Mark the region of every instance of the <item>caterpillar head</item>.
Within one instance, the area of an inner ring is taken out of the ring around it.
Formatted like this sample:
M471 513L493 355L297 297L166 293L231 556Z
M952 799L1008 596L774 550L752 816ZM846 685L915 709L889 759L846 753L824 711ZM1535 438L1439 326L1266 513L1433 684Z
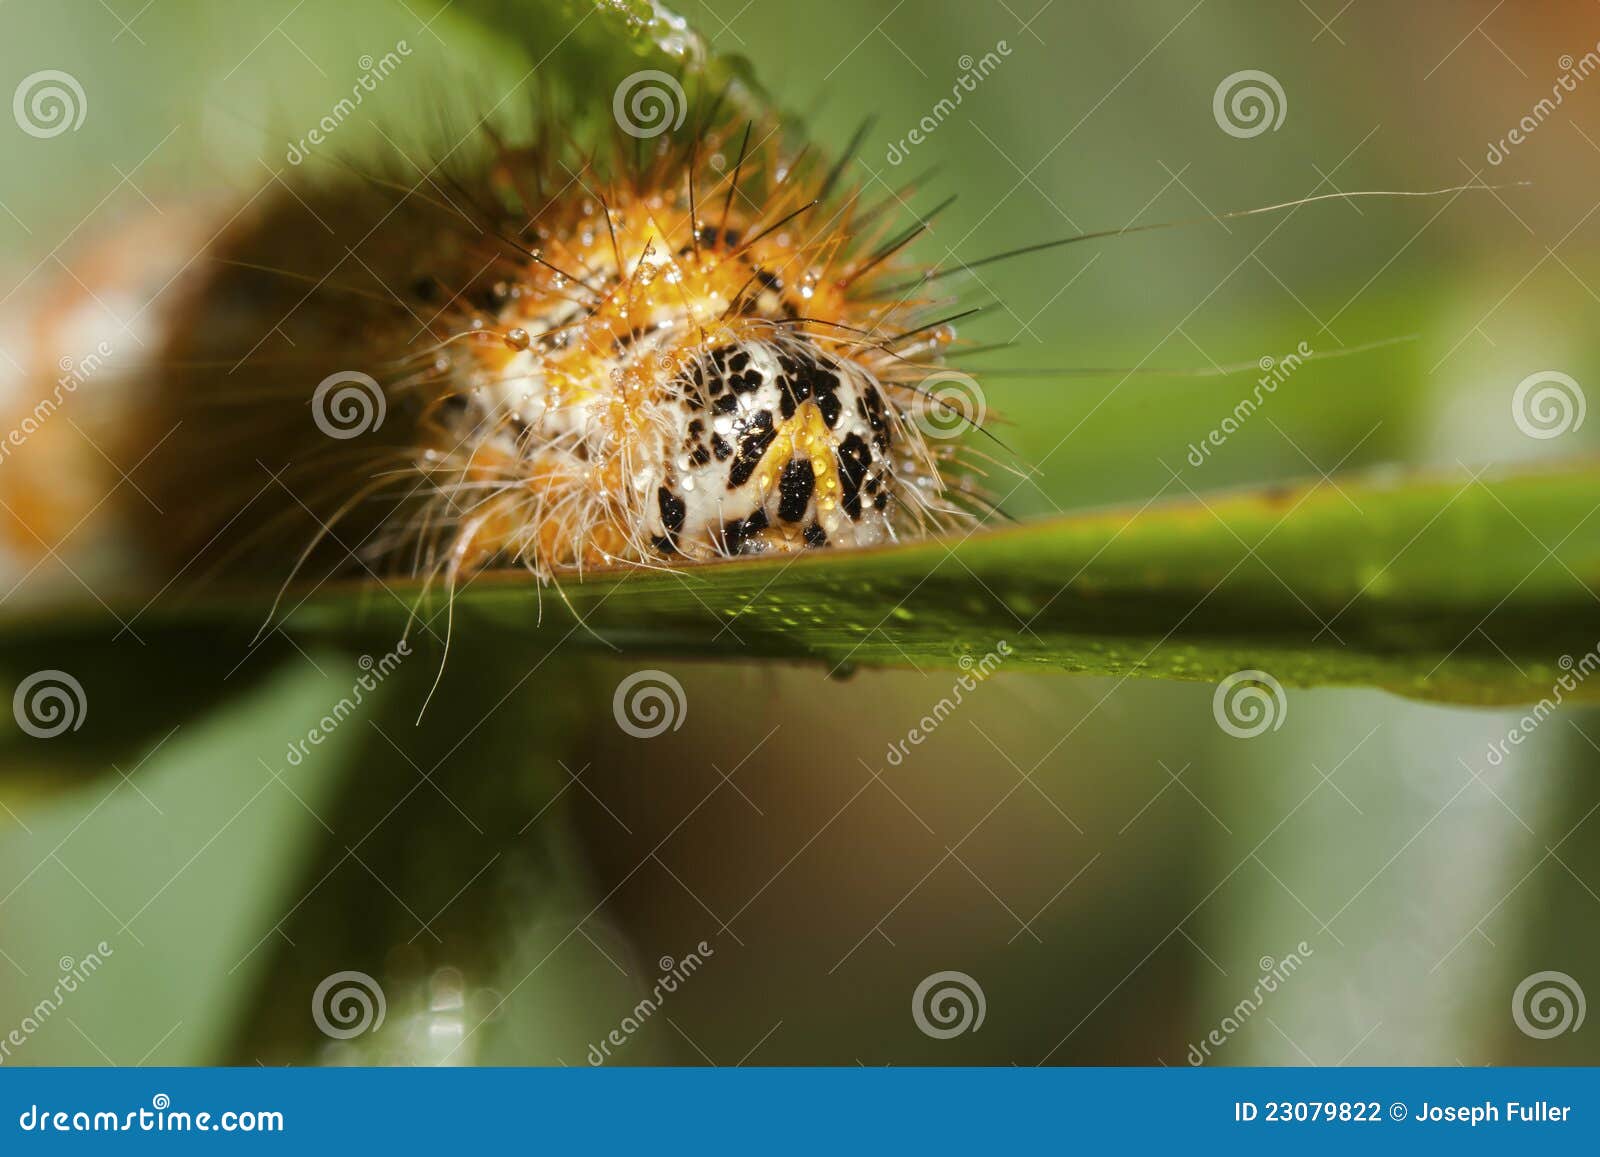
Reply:
M696 211L690 172L667 165L660 184L581 201L541 225L536 253L475 342L457 354L452 372L467 400L438 442L467 447L476 465L494 442L497 476L512 482L500 504L516 506L521 539L494 549L544 566L685 559L884 543L967 518L946 496L945 466L955 447L928 443L915 420L930 404L918 388L952 334L933 326L916 346L893 348L916 308L880 299L860 275L872 255L850 231L847 206L813 227L799 221L821 198L781 216L806 190L724 200L716 217ZM483 474L467 471L462 481L481 486Z
M884 387L866 366L819 347L806 337L781 337L775 329L771 336L752 336L698 351L667 387L667 404L672 411L671 441L648 477L655 499L649 518L652 543L663 552L736 554L842 544L871 546L894 536L890 503L904 501L899 491L924 468L916 456L914 436L884 396Z

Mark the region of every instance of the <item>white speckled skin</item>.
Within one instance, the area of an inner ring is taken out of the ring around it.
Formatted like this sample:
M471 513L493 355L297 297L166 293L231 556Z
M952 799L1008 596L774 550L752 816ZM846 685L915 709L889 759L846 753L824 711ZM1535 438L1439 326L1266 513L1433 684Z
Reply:
M650 534L681 553L694 555L708 546L723 555L831 544L871 545L889 538L889 486L897 422L876 379L862 366L822 350L803 337L776 340L745 340L712 350L683 376L675 407L676 446L669 446L650 517Z

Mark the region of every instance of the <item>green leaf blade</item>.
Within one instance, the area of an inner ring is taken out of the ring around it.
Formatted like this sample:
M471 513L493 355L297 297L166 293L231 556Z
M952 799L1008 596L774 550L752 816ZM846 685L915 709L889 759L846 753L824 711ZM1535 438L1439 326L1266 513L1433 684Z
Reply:
M1360 684L1470 704L1541 698L1561 674L1561 656L1577 659L1600 641L1600 522L1591 522L1600 481L1592 465L1488 479L1465 474L1417 478L1380 475L1073 515L956 539L853 552L823 552L683 568L675 573L604 574L542 593L522 574L481 575L455 597L456 630L490 632L542 646L599 646L702 657L810 659L831 665L959 666L1007 641L1015 663L1088 673L1214 680L1245 667L1265 668L1287 685ZM400 623L410 591L377 600L347 589L314 594L288 617L287 626L315 636L348 628L359 604L364 623Z

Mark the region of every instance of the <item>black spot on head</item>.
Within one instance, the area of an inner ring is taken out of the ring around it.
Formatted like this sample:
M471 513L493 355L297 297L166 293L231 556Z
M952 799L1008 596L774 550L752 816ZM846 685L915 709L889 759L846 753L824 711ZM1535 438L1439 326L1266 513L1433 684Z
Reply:
M749 480L767 449L776 437L772 416L770 412L763 410L756 413L748 425L749 431L740 442L738 452L729 471L729 488L737 488Z
M840 445L838 451L838 462L842 489L841 506L853 520L859 520L862 511L861 490L868 469L872 461L872 452L858 434L852 433Z
M884 422L885 408L882 396L876 387L869 387L863 394L872 425L875 430L881 428Z
M807 546L815 548L827 545L828 537L818 523L812 523L803 530L803 537Z
M666 486L658 488L658 504L663 525L668 532L669 537L676 535L683 527L687 509L685 501L671 492Z
M733 448L730 443L719 434L714 433L712 437L712 446L717 460L724 461L733 455Z
M838 396L838 379L836 375L828 374L821 376L819 383L814 388L814 395L825 422L830 429L835 428L842 411L842 404Z
M704 409L707 384L703 367L697 362L693 362L674 378L670 386L671 395L682 399L691 410Z
M810 384L803 375L790 375L779 378L778 382L780 394L780 408L783 418L787 420L792 417L798 405L810 397Z
M782 389L782 407L785 418L791 417L798 405L808 400L816 402L827 426L831 429L835 427L843 406L838 397L839 383L838 363L821 353L799 355L785 355L779 359L784 376L780 384Z
M884 400L878 389L869 385L863 392L858 404L858 411L874 432L873 445L881 451L887 451L890 445L889 428Z
M744 519L727 521L723 525L723 538L726 551L730 555L754 553L764 549L764 545L755 536L769 527L769 520L764 510L758 510Z
M798 523L806 512L815 488L815 476L810 459L793 458L784 468L779 479L780 502L778 512L779 518L785 522Z

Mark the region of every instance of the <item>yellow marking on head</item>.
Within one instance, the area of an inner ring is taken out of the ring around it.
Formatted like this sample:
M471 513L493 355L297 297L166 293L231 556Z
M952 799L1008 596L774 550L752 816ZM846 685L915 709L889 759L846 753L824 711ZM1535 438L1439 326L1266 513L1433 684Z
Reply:
M831 435L819 406L814 401L808 400L799 405L792 416L780 422L773 440L757 465L756 480L764 498L783 469L796 455L810 460L819 496L839 490L837 463L832 448Z

